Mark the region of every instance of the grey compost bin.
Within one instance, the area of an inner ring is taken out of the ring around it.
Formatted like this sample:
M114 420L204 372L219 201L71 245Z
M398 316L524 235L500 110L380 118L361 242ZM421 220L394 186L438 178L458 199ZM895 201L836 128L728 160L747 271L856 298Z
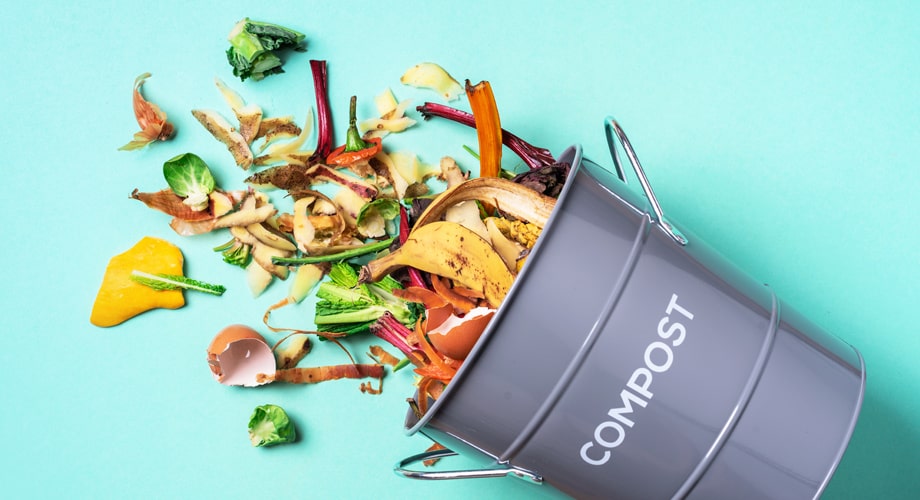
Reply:
M559 160L571 163L571 173L554 211L530 257L491 324L444 393L420 420L409 411L405 425L408 433L420 432L450 449L411 457L396 464L396 473L415 479L453 479L515 475L536 483L546 483L576 498L798 499L819 497L844 453L860 410L865 384L864 361L854 348L818 328L788 307L767 286L748 277L690 233L666 220L623 130L609 117L605 123L616 172L612 173L583 158L577 145L566 150ZM417 466L420 460L453 452L472 458L481 468L453 470ZM628 188L616 144L624 150L642 189Z

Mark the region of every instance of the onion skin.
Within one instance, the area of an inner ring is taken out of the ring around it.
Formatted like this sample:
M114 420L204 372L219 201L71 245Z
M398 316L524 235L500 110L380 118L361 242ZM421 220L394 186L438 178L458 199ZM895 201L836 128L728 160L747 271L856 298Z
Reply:
M170 139L174 132L174 126L168 121L165 113L156 105L146 100L140 91L146 79L150 77L151 73L143 73L135 79L133 95L133 108L136 120L141 131L134 134L133 140L118 149L121 150L133 150L142 148L157 140L164 141Z

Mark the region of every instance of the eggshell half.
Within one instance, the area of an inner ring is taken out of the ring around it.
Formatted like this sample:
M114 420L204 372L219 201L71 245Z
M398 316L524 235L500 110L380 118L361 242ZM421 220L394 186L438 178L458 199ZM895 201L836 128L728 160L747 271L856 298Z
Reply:
M276 366L275 358L271 348L260 334L248 326L242 325L232 325L220 331L212 341L208 348L208 363L213 375L221 384L228 385L257 386L269 381L257 382L257 374L274 374Z
M452 315L438 325L428 330L428 337L435 348L443 354L453 359L462 360L466 358L484 331L495 312L493 308L477 307L462 317Z

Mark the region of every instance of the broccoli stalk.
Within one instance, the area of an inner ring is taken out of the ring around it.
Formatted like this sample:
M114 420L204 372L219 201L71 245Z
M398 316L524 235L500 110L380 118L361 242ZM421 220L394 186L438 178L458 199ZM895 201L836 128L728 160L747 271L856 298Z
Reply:
M226 52L228 61L233 68L233 73L243 81L249 78L260 80L269 75L283 72L281 60L274 51L285 48L291 48L298 51L305 51L302 45L305 35L296 31L275 24L255 21L245 18L235 25L227 37L231 45Z
M338 262L331 267L329 275L331 279L320 284L316 293L318 300L316 304L314 322L320 331L350 334L366 332L375 321L386 313L393 315L401 324L413 325L419 316L419 305L405 301L393 294L393 290L402 287L396 280L388 277L378 283L370 284L359 283L357 268L345 262Z

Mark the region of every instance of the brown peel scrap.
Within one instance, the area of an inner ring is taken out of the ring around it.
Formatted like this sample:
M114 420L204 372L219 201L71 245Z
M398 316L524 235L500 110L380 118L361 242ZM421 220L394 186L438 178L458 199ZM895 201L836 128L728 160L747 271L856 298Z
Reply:
M371 345L369 348L370 352L367 354L379 364L387 365L393 367L399 364L400 360L388 352L382 347L378 345Z
M156 105L146 100L140 91L146 79L153 75L148 72L138 76L135 80L133 95L133 107L136 120L142 131L134 134L133 140L118 149L121 150L133 150L143 148L155 140L166 141L174 134L174 126L168 122L166 114Z
M311 351L311 344L309 336L295 333L287 336L276 344L273 348L275 352L276 360L278 369L288 369L293 368ZM287 339L287 343L282 348L282 345Z
M325 366L282 369L278 370L273 374L259 374L257 379L260 383L266 381L284 382L298 384L309 384L345 378L355 379L370 378L384 378L384 366L379 364L343 364Z
M213 219L214 217L209 210L194 210L188 205L183 202L183 198L177 195L170 189L165 189L155 192L140 192L137 188L129 195L133 199L139 200L149 207L178 218L189 221L196 221Z
M215 78L215 83L217 87L237 118L240 126L239 131L241 137L250 145L261 128L261 124L263 117L263 111L259 106L251 103L247 104L238 93L229 87L219 78Z
M416 220L415 226L418 227L440 219L447 209L463 201L475 200L496 206L500 211L517 219L531 223L540 228L544 227L553 210L556 200L509 180L495 177L476 177L462 182L449 188L437 197Z
M429 452L433 452L443 450L447 448L439 443L435 442L428 448L424 451ZM433 458L425 460L422 462L424 466L429 467L435 465L440 458Z
M264 136L266 142L259 150L261 154L253 160L255 166L264 166L279 163L287 163L305 167L309 162L309 158L312 152L303 149L306 140L312 133L313 111L309 110L307 114L304 127L299 127L291 121L287 124L282 121L273 121L274 125L269 128L260 129L257 139ZM292 139L282 142L274 142L275 140L288 136ZM269 121L263 119L263 124Z
M191 111L192 115L204 126L209 133L226 146L232 155L237 165L246 170L252 166L253 162L253 154L247 141L226 119L216 112L212 110L206 110L196 109Z
M408 99L398 103L390 88L388 88L375 98L375 103L380 117L366 120L361 123L361 127L364 132L363 137L365 140L378 137L381 138L392 132L401 132L415 124L416 121L404 115L411 104L411 100Z
M253 142L262 138L263 141L258 150L263 150L277 139L298 137L304 130L294 122L292 116L285 116L283 117L273 117L263 118L260 123L259 128L256 134L253 138Z

